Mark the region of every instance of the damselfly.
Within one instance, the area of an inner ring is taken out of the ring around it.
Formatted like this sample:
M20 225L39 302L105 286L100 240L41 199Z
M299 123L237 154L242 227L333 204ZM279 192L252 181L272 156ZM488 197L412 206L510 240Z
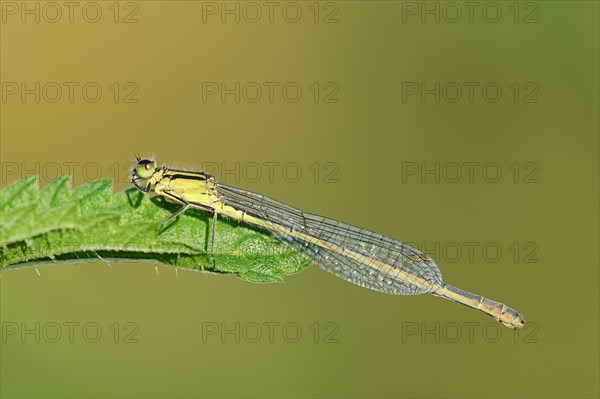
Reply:
M464 291L444 282L439 268L431 257L403 242L331 219L307 213L259 194L218 183L213 176L204 173L172 169L158 165L153 160L138 158L130 178L137 188L146 193L153 192L182 207L164 222L163 226L191 208L199 209L213 214L211 245L211 254L214 250L215 230L218 215L223 215L237 221L250 224L266 230L282 241L313 260L322 268L347 281L383 293L401 295L415 295L429 293L481 310L511 329L524 327L525 321L521 314L501 303Z

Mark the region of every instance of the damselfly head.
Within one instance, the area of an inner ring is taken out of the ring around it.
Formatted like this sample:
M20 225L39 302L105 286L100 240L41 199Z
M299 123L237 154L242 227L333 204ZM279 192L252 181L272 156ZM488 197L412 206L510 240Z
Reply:
M155 160L143 159L139 159L136 166L133 170L133 174L137 176L142 179L147 179L151 177L154 173L156 168Z
M154 160L146 159L142 159L136 156L137 162L132 171L131 180L136 187L145 192L148 192L151 184L150 185L149 179L153 176L156 171L156 164Z

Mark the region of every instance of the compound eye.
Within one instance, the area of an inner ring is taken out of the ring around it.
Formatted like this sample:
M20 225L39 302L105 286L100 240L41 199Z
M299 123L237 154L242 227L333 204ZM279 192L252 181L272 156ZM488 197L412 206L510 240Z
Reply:
M135 172L139 177L143 179L147 179L151 177L155 171L155 161L151 160L144 159L139 161L135 170Z

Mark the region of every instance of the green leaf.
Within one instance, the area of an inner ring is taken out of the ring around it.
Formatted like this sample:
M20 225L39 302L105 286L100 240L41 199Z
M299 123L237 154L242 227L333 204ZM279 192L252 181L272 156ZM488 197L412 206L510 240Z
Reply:
M161 231L161 224L179 208L160 197L150 198L134 188L113 195L111 180L98 180L71 190L70 176L61 176L40 191L38 177L27 177L8 186L0 192L0 270L49 263L66 263L105 260L157 261L167 265L191 269L199 269L220 273L234 273L243 279L255 282L280 282L286 275L302 271L310 263L304 257L266 232L237 222L221 219L217 222L213 265L210 253L210 237L212 225L212 214L194 210L188 211Z

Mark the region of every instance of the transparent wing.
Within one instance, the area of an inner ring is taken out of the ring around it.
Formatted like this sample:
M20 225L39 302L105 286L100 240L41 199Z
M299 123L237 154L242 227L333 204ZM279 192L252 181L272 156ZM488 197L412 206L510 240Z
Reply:
M440 270L432 259L418 250L404 243L376 233L321 216L313 215L261 195L221 184L217 184L217 190L225 204L244 211L265 221L269 224L283 226L331 243L338 247L346 248L360 254L360 258L356 259L346 255L342 252L323 247L273 228L269 231L281 241L290 245L300 252L310 257L322 268L345 280L360 286L380 292L401 295L416 295L434 291L443 284ZM407 272L399 274L391 272L375 265L373 260L380 261L393 268Z

